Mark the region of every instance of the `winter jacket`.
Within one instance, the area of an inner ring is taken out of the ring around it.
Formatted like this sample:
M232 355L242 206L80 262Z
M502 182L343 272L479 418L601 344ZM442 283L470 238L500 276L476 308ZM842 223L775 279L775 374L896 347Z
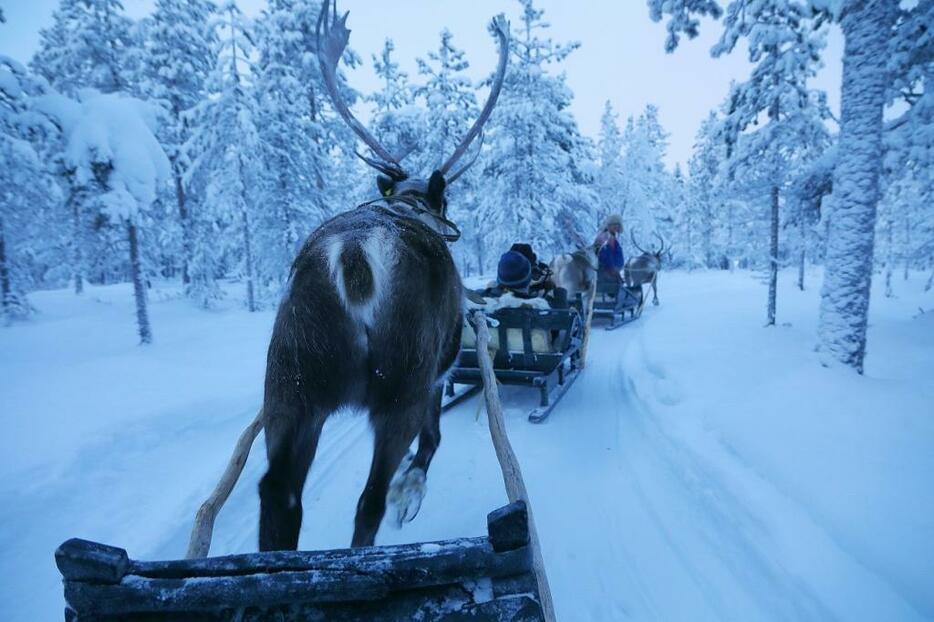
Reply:
M619 271L623 268L625 264L622 246L616 236L605 229L596 236L595 245L598 249L598 265L601 272L618 275Z

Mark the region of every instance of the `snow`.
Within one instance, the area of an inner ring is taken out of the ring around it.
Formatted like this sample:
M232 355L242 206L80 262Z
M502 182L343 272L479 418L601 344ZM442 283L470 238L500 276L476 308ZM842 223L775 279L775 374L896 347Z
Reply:
M934 294L922 292L926 274L913 273L891 299L873 292L865 376L843 367L823 368L815 351L820 273L809 273L805 293L792 288L792 274L781 273L777 327L761 327L762 287L751 272L662 273L659 285L661 307L648 307L640 320L610 333L598 329L590 343L590 363L545 425L530 425L523 414L537 403L536 391L504 386L507 426L528 485L559 620L782 620L799 619L912 620L934 617L934 488L930 484L934 466ZM51 553L68 537L83 537L125 547L133 558L182 557L194 513L215 483L238 436L260 405L264 360L274 312L248 313L235 303L208 313L195 308L170 286L153 283L151 314L160 339L146 348L137 347L129 285L90 288L80 298L65 290L34 293L35 319L0 330L0 391L7 428L0 444L0 620L58 620L62 611L61 583ZM377 543L427 542L486 533L486 513L507 501L479 400L474 398L442 417L442 444L427 476L428 492L417 518L397 531L384 523ZM303 548L342 548L350 541L354 508L369 467L371 440L364 417L342 412L328 421L304 496ZM242 477L217 522L212 554L252 551L256 548L258 507L256 485L265 467L263 444L259 438Z
M167 157L154 135L158 125L157 107L137 99L116 94L101 94L89 89L81 92L81 101L77 102L55 95L38 98L37 107L60 120L66 137L65 162L75 170L78 184L87 184L95 178L95 165L108 164L113 168L106 181L108 191L103 197L104 203L112 216L132 221L140 207L146 210L155 200L159 186L169 179L170 167Z

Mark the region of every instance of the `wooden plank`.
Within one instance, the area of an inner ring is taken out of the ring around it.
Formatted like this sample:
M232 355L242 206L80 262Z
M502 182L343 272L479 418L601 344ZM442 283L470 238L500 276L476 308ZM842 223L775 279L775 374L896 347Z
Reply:
M206 611L215 609L302 603L348 602L386 598L389 592L461 583L482 577L497 578L527 574L531 566L531 553L527 545L497 554L486 541L484 554L477 557L475 549L464 549L464 554L413 555L401 560L365 563L344 560L343 564L331 563L307 570L283 570L213 576L209 569L199 576L177 577L150 577L127 574L119 584L103 584L80 581L65 581L65 596L69 605L81 614L110 615L125 612L184 611ZM424 554L436 554L431 546L423 544ZM176 568L166 574L176 574Z
M55 553L56 564L64 579L79 581L95 581L101 583L118 583L126 573L129 563L127 552L123 549L77 538L68 540L58 547Z
M227 576L288 571L321 570L341 570L352 568L365 573L394 572L401 573L413 568L425 568L439 573L450 567L467 567L477 570L494 570L503 562L486 538L479 537L422 543L352 549L339 549L323 551L278 551L232 555L201 559L148 562L131 561L128 573L143 577L160 578Z

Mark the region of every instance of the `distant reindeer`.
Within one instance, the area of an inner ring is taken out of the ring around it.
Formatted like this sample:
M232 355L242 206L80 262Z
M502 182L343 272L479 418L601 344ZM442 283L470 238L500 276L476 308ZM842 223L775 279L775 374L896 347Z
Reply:
M659 247L650 251L645 251L636 241L632 230L629 235L633 245L641 254L628 260L624 268L624 277L627 286L641 286L645 284L651 284L653 292L653 304L658 306L657 289L657 282L658 274L661 268L663 255L670 252L670 245L666 249L664 239L656 232L652 232L659 242Z
M372 545L386 509L388 491L397 502L397 521L413 519L424 497L427 470L440 441L439 421L443 381L458 355L462 325L463 292L460 277L444 240L456 240L460 233L446 217L445 185L457 179L473 162L450 174L487 121L501 90L508 57L508 24L500 14L491 23L499 42L499 59L489 98L473 126L451 156L428 180L410 178L391 154L379 144L349 110L337 86L336 69L348 43L347 13L338 18L336 3L325 2L316 29L319 66L336 112L377 157L359 156L381 173L376 179L381 197L327 221L311 234L292 265L289 289L279 307L268 352L263 413L269 467L259 486L261 505L259 544L261 550L296 549L302 520L302 492L326 417L344 405L368 408L375 439L369 477L357 505L352 546ZM419 437L417 454L400 469L415 435Z

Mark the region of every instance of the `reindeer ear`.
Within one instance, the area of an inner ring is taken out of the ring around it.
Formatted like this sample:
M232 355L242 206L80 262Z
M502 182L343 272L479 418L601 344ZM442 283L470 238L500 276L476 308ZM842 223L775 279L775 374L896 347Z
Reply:
M443 210L445 202L444 193L446 187L446 183L443 174L437 170L432 173L428 183L427 199L430 206L439 214L443 213Z
M377 185L381 195L385 197L392 196L394 192L395 182L389 177L382 175L377 175Z

